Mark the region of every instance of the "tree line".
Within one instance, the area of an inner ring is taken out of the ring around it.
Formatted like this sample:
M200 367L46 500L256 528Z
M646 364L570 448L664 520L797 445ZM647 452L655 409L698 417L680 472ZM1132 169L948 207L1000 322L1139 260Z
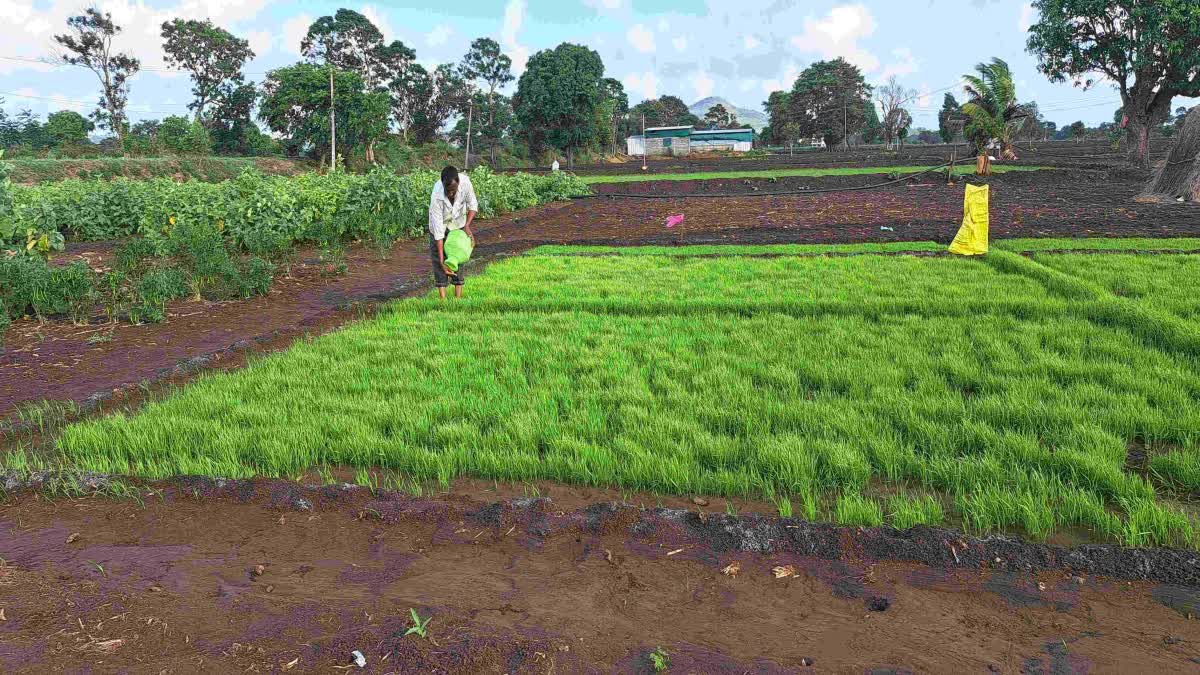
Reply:
M124 154L143 154L151 150L248 155L281 153L331 161L334 144L340 161L353 152L374 163L378 145L390 136L415 147L436 140L449 122L458 119L447 137L494 159L499 148L520 142L531 157L551 152L573 159L576 150L616 146L618 136L628 129L629 101L619 80L604 76L604 63L594 50L568 43L533 54L511 98L499 91L514 80L511 58L490 38L475 39L460 62L438 65L430 71L417 62L415 50L398 40L387 41L377 26L361 13L346 9L315 19L300 42L301 62L271 70L260 83L248 82L243 68L255 55L248 42L209 21L175 19L160 26L166 64L187 73L192 83L190 115L130 123L128 108L131 78L142 69L138 58L115 50L114 39L123 30L109 14L92 7L67 20L67 31L53 38L62 50L62 62L92 71L99 85L99 104L87 117L71 111L56 112L43 124L28 110L10 118L0 109L0 146L25 146L35 150L88 144L88 134L98 129L112 135L106 146Z

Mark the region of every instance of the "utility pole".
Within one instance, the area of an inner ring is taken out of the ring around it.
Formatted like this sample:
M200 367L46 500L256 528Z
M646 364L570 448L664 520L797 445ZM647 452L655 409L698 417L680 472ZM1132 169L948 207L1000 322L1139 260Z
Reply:
M471 134L473 111L473 96L471 96L468 117L468 123L466 140L465 145L466 150L464 164L464 170L469 170L469 160L470 152Z
M331 136L331 171L336 170L337 164L336 141L335 97L334 83L334 68L330 66L329 76L330 78L330 114Z
M647 141L645 127L645 116L643 112L642 116L642 122L643 154L643 164L642 169L644 172L647 168L646 157Z

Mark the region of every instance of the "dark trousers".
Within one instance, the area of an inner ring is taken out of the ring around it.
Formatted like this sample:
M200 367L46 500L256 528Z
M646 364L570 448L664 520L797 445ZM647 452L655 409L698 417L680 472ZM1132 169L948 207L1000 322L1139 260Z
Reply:
M447 275L441 264L438 251L437 241L430 234L429 239L429 243L433 274L436 288L444 288L451 284L458 286L462 286L465 280L465 276L463 266L460 266L456 274L451 275Z

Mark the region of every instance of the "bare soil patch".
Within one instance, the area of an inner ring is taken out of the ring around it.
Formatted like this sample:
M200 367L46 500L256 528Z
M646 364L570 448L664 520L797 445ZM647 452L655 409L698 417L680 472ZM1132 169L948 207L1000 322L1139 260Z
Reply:
M1126 580L1067 569L1070 552L1003 539L978 540L936 530L848 530L764 517L613 505L570 506L619 496L594 489L569 497L503 499L474 485L429 499L338 487L306 488L292 482L181 480L156 486L143 504L97 498L47 500L23 492L0 511L1 667L5 672L72 671L85 665L95 672L327 672L350 664L354 649L364 654L369 672L650 672L649 652L660 646L670 654L672 672L1193 672L1200 657L1200 634L1186 613L1196 611L1196 585ZM429 640L407 635L410 607L429 621ZM918 552L940 550L946 555L932 566Z

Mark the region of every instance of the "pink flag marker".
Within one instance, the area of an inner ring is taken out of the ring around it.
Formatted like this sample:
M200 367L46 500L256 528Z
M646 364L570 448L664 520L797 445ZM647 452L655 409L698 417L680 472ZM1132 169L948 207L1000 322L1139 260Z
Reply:
M670 216L666 220L666 227L671 228L675 226L683 223L685 218L683 214L679 214Z

